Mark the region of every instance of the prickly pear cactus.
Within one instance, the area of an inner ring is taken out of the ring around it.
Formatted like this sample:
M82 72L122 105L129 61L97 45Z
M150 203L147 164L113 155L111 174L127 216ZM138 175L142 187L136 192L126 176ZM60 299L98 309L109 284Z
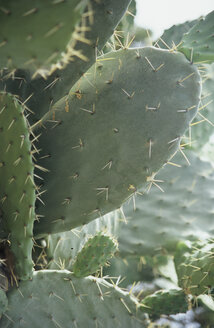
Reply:
M212 264L213 244L206 241L213 233L213 166L204 162L189 151L189 158L180 143L186 130L195 128L194 140L199 137L203 143L212 135L212 129L197 130L197 119L193 121L199 107L199 117L212 125L213 105L205 102L213 99L212 75L208 78L213 60L213 11L203 20L190 22L166 32L165 37L152 47L130 48L129 30L134 31L133 13L136 9L136 2L128 9L131 0L64 0L28 1L0 0L0 278L0 328L30 327L35 328L40 326L64 328L69 327L109 327L146 328L152 325L151 319L185 310L194 304L186 303L186 294L196 297L213 291ZM167 253L171 254L171 268L174 255L178 277L173 282L174 287L178 280L181 289L160 291L153 295L133 297L134 279L151 279L164 272L157 269L158 258L167 259ZM161 188L155 174L162 168L167 192L160 198ZM133 283L129 291L119 286L126 270ZM117 277L105 273L104 267L112 256ZM178 149L192 166L182 165L172 158ZM181 239L187 243L184 249L176 245ZM142 264L150 268L146 274L142 274ZM194 141L189 136L186 143L190 148ZM134 210L128 203L123 207L124 202L133 200ZM207 61L202 66L192 65L199 61ZM123 260L123 265L118 264L117 259ZM201 245L198 241L199 237L204 240ZM114 33L110 43L105 44Z

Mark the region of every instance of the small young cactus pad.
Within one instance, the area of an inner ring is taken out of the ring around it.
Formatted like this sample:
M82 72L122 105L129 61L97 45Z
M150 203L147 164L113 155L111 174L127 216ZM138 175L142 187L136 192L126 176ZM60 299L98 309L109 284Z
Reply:
M94 273L99 270L101 266L105 265L107 261L111 258L118 249L118 245L117 241L110 237L99 233L88 240L85 244L81 251L78 253L73 266L73 272L76 277L85 277L90 275Z
M48 269L58 269L63 266L63 268L72 271L72 268L74 260L77 255L83 247L89 237L95 236L98 232L102 232L103 234L112 235L114 236L117 230L118 222L117 220L114 220L114 215L111 213L109 213L104 216L90 222L82 227L69 231L61 233L48 235L45 240L46 247L45 251L47 255L48 263Z

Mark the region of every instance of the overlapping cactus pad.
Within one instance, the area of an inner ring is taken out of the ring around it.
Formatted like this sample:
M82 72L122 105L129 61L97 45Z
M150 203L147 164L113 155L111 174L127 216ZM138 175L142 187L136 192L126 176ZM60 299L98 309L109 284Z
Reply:
M188 32L197 22L197 20L193 20L195 21L187 21L181 24L175 25L174 25L168 29L164 30L164 32L161 36L155 43L155 45L159 45L162 49L176 49L176 47L180 45L183 35L183 34Z
M214 286L214 264L213 260L214 250L214 244L212 239L208 242L198 242L192 243L188 242L184 243L180 243L177 247L177 251L175 255L175 259L176 269L178 275L179 285L187 294L191 294L197 296L201 294L210 294L212 289Z
M213 188L214 182L214 171L211 164L203 161L190 151L186 153L191 164L190 167L181 153L177 154L173 159L173 163L183 166L177 167L173 165L166 165L160 172L150 185L151 188L150 193L136 196L134 204L132 200L123 207L128 224L124 222L119 231L119 241L121 256L133 255L156 254L164 250L174 252L177 243L181 240L193 240L209 238L213 236L214 228L214 219L213 215L214 209L214 192ZM161 192L157 185L161 187L165 192ZM118 214L120 218L122 214ZM155 181L159 180L164 182Z
M200 152L201 147L208 142L210 137L214 132L214 63L212 64L205 64L200 66L200 68L202 79L202 88L201 103L197 117L194 119L193 124L191 128L191 139L192 143L191 146L196 150L198 149Z
M182 42L179 48L179 51L183 52L186 56L190 60L195 63L201 62L210 63L214 62L214 43L213 39L214 39L213 33L214 27L214 11L211 11L206 17L201 19L197 24L192 27L189 32L184 35L182 39Z
M25 107L19 102L17 98L9 94L1 92L0 95L0 182L0 195L2 214L0 226L0 237L4 239L9 239L11 243L11 249L15 257L15 263L16 273L20 278L25 279L31 277L33 264L31 258L33 230L33 225L35 217L35 204L36 194L33 174L34 166L32 161L30 137L28 124L24 114Z
M17 1L0 0L0 42L1 46L0 51L0 67L37 69L41 67L50 67L50 63L55 63L60 58L61 52L65 50L75 26L80 16L77 6L79 2L78 0L61 1L45 0L47 1L39 0L35 1L31 0L27 1L23 0Z
M146 319L144 314L136 309L137 301L126 292L124 292L119 288L112 285L103 279L99 279L91 276L86 278L76 278L68 271L53 271L43 271L35 272L31 281L21 283L18 290L14 287L8 294L9 302L10 306L1 321L1 328L38 327L42 324L46 328L58 327L62 328L81 327L97 327L101 326L108 328L116 327L119 325L126 328L141 328L146 327Z
M157 318L163 313L167 315L186 312L188 309L188 304L187 297L183 291L183 290L176 289L172 289L170 290L164 290L158 291L153 294L150 295L143 299L142 303L141 301L142 307L142 311L144 311L150 314L154 317Z
M41 137L39 141L40 155L37 159L39 164L51 172L41 175L44 179L44 192L43 200L46 206L39 206L38 213L44 216L39 223L35 225L35 233L38 237L46 233L65 231L88 222L117 208L140 187L146 183L174 153L178 147L181 137L196 113L200 95L200 80L197 70L186 59L182 54L148 47L149 48L122 50L110 53L99 58L97 62L72 89L69 96L57 103L54 107L38 124L46 127L46 129L40 128Z

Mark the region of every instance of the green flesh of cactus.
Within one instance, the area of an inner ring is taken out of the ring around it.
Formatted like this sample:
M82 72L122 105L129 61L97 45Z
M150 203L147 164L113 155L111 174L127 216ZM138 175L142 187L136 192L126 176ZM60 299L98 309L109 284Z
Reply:
M18 89L18 93L26 104L34 113L30 119L33 123L48 111L51 106L62 97L69 93L71 88L96 60L97 54L103 47L114 31L114 29L118 24L126 10L131 0L115 0L89 1L87 0L82 2L88 5L72 35L72 28L67 31L71 38L66 52L65 43L65 37L58 36L63 30L73 26L76 21L76 17L79 17L78 12L69 10L70 7L74 7L75 3L79 3L79 1L73 0L66 1L48 0L51 4L51 10L59 10L59 14L65 11L63 15L63 23L59 23L60 28L48 38L43 37L38 39L39 45L42 38L44 43L51 39L56 42L60 38L59 45L62 49L56 46L50 48L49 43L45 44L43 48L43 53L51 52L51 58L55 63L56 59L53 55L64 51L63 55L56 65L52 65L51 70L38 69L33 80L29 79L29 72L26 70L19 72L17 79L20 80L20 74L23 80L22 89ZM0 83L0 87L4 90L11 92L11 82L4 78ZM54 20L60 21L60 15L52 16L50 13L44 17L46 21L49 25ZM39 17L39 11L32 15L27 18L35 17ZM40 25L39 29L47 29L46 24ZM41 45L38 46L37 52L41 53ZM12 86L18 82L15 78L12 82ZM44 1L40 1L41 5L45 7ZM45 68L51 67L47 63ZM18 51L23 51L21 46ZM32 62L30 68L34 67ZM75 20L70 19L74 16ZM28 31L26 26L24 30Z
M73 272L76 277L85 277L90 275L94 273L99 270L101 266L104 266L107 262L114 254L118 250L118 245L117 241L106 235L99 233L88 240L78 254L73 265Z
M108 328L116 327L121 324L121 327L134 328L142 328L146 327L146 319L145 315L136 309L137 304L136 299L130 296L128 292L124 292L118 287L109 283L103 279L96 278L91 276L86 278L76 278L68 271L57 271L45 270L34 273L32 281L25 282L21 282L18 288L14 287L8 294L9 306L7 311L1 320L1 328L35 327L39 327L41 323L45 328L60 327L66 328L75 327L85 327L86 323L89 328L95 327L99 325Z
M15 270L20 279L28 279L32 274L33 263L31 258L33 230L33 225L35 217L35 201L36 197L34 179L33 175L34 167L31 154L31 145L28 124L24 114L25 107L12 95L5 93L0 93L0 181L0 195L2 215L0 235L2 239L9 239L11 245L11 249L15 257Z
M8 305L8 300L5 292L0 288L0 319L2 315L7 309Z
M206 144L209 140L210 136L214 133L214 63L209 65L205 64L200 67L202 79L202 88L201 103L198 114L194 120L191 129L191 147L195 150L200 150L202 146Z
M117 208L139 188L146 183L175 152L178 147L180 139L196 112L200 95L200 87L198 71L179 53L171 53L167 51L149 47L140 49L120 50L99 58L97 62L87 73L72 89L69 97L62 100L38 123L38 128L41 124L47 128L37 131L42 134L39 140L40 156L37 160L40 165L45 167L49 172L41 175L45 182L43 188L47 191L42 198L46 206L39 206L38 213L43 216L39 224L35 224L35 236L69 230L88 222Z
M178 279L179 286L182 287L186 294L191 294L197 296L201 294L209 294L214 285L214 261L213 263L214 246L213 239L208 242L197 242L193 243L187 242L178 244L177 249L175 256L175 262Z
M187 298L185 294L182 290L172 289L170 290L164 290L158 291L153 294L148 296L141 301L142 306L141 309L143 311L150 314L152 318L157 318L161 315L163 314L167 315L186 312L188 308Z
M195 150L199 150L207 142L214 131L213 125L214 123L214 64L199 64L198 67L201 75L202 81L202 88L201 101L199 110L198 114L194 120L190 131L187 135L190 139L190 146ZM173 26L169 29L164 31L163 35L158 40L155 44L164 49L172 48L176 48L181 42L183 35L188 32L199 20L195 20L190 22L186 22L182 24Z
M36 3L32 0L28 1L23 0L17 1L0 0L0 5L1 9L0 14L0 44L2 45L0 51L0 68L22 68L29 69L33 72L38 69L45 68L50 68L51 64L57 62L61 57L61 52L66 50L66 46L71 38L71 34L74 30L75 25L80 17L80 10L77 9L78 0L60 1L44 0L37 0Z
M45 240L46 247L45 251L47 255L48 265L48 269L58 269L62 267L68 270L72 271L73 262L78 253L86 242L88 238L94 236L96 233L101 232L109 235L114 236L116 232L118 224L117 220L114 220L114 216L110 213L103 217L92 221L86 225L73 230L62 233L54 234L48 236Z
M184 33L187 33L197 22L197 20L193 20L195 21L188 21L184 23L178 25L174 25L168 29L164 31L164 32L161 36L155 43L155 45L157 45L163 49L171 49L176 48L180 43L182 39Z
M208 63L212 63L214 60L214 33L213 35L214 27L214 10L204 18L198 21L198 23L191 28L190 31L183 36L181 45L177 49L186 55L185 56L192 62L197 63L203 62Z
M153 255L166 251L172 253L175 251L176 245L180 240L194 240L210 238L213 236L214 228L213 216L214 208L213 200L214 196L213 188L214 182L214 170L212 165L208 162L204 162L191 151L187 151L186 154L191 164L190 167L181 153L176 154L171 163L183 166L166 165L158 174L154 179L154 184L150 183L150 192L135 196L134 203L132 200L123 206L123 210L127 223L121 222L118 229L118 238L121 257L125 258L131 255L141 256L150 254ZM118 218L123 220L123 217L118 211ZM163 193L157 186L163 189ZM201 192L202 190L207 192Z

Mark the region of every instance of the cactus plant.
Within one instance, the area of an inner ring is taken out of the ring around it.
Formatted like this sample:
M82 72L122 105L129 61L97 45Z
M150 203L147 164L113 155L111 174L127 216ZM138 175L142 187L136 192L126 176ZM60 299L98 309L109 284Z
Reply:
M191 28L187 35L183 36L184 28L179 29L176 44L180 37L182 44L170 50L155 47L131 48L127 45L109 52L107 46L103 54L102 49L126 12L131 0L81 0L54 0L38 1L36 7L33 1L0 0L0 236L0 259L4 265L2 269L9 282L8 290L0 288L0 324L2 328L31 326L37 328L42 320L45 327L120 327L148 327L150 321L147 314L153 317L186 309L184 291L159 292L141 302L118 286L120 277L103 277L102 267L115 252L134 265L144 256L154 255L153 249L160 246L173 254L179 240L198 239L202 232L204 239L209 238L213 228L211 223L213 215L211 182L213 178L211 166L190 155L193 165L181 170L187 184L187 197L195 206L188 213L188 222L184 219L175 227L175 221L169 220L170 215L180 219L184 208L176 210L177 195L181 194L183 179L171 186L164 209L166 225L172 224L176 230L174 242L169 230L160 241L157 237L159 227L149 219L157 216L156 210L160 210L155 194L145 195L148 186L157 185L155 175L166 163L173 164L172 158L180 146L181 139L193 120L202 102L200 68L192 63L202 60L213 62L213 47L210 36L213 32L212 12L202 21L188 22L185 32ZM144 233L145 248L136 246L137 229L133 229L132 234L124 233L116 210L121 209L122 220L126 220L126 204L123 211L121 206L139 193L143 193L145 200L136 205L144 212L148 200L150 215L143 213L137 218ZM212 81L205 80L203 93L212 93ZM196 185L198 181L207 188L206 197L200 199L200 188ZM197 236L192 236L189 228L190 216L197 219L193 226ZM176 254L176 261L191 261L196 254L190 249L190 260ZM203 227L201 206L204 205L205 219L208 227ZM192 42L199 27L202 37L198 38L199 43ZM167 182L170 178L170 171L166 166L163 170ZM183 281L185 273L178 268L179 281ZM155 310L142 305L150 306L150 300L155 300ZM170 302L179 293L178 305ZM161 308L162 299L171 307ZM203 44L204 35L209 42L208 46ZM173 166L175 178L179 168ZM201 289L193 292L197 295L205 291ZM208 72L213 66L203 65ZM205 179L196 172L205 172ZM74 238L75 229L81 229ZM119 239L119 252L117 248L117 235ZM131 18L129 24L134 24Z

